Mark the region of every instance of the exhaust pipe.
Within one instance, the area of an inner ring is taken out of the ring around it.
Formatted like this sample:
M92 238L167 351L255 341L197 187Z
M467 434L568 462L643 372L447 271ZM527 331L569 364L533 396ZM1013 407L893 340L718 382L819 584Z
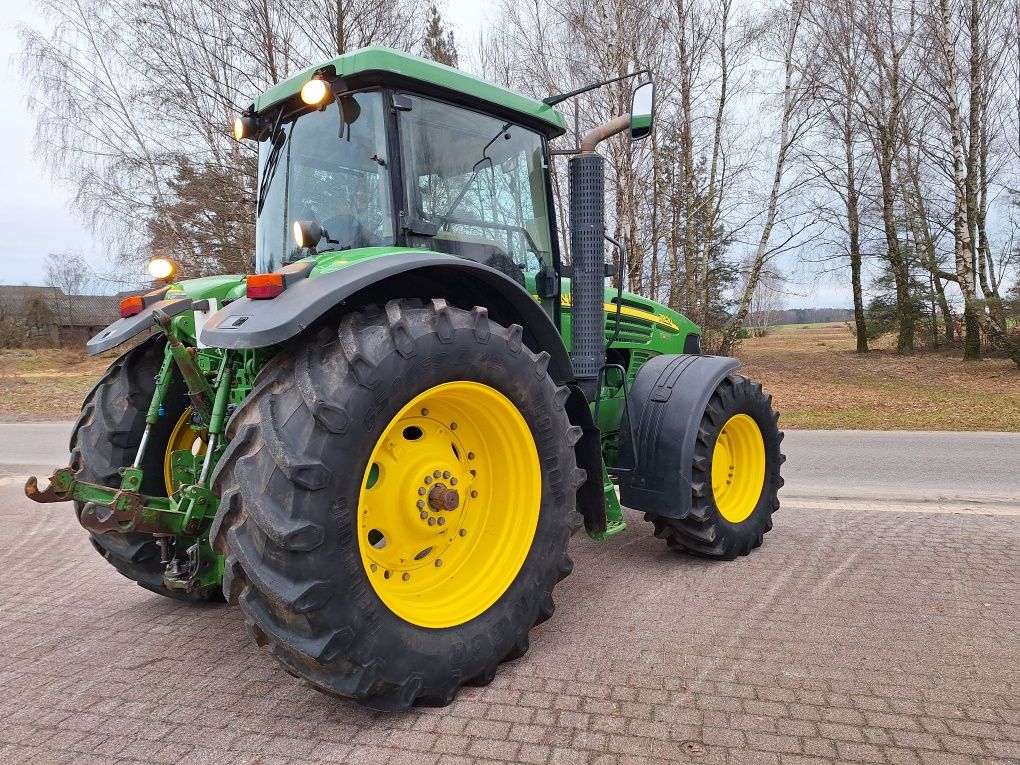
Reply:
M570 237L572 263L571 296L571 358L576 381L590 402L597 399L600 373L606 361L604 305L605 301L605 216L604 159L594 151L602 140L628 129L631 117L628 113L600 125L582 137L579 153L569 159Z

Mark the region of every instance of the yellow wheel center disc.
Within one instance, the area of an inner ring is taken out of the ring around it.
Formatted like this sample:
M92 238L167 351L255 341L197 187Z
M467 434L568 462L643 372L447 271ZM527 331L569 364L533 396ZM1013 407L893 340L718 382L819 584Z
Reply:
M479 383L460 381L432 387L409 402L384 429L365 470L358 512L358 536L362 560L374 590L390 610L405 621L424 627L443 628L460 625L483 613L497 601L516 578L533 544L541 500L541 475L537 450L529 427L516 407L497 390Z
M171 433L164 455L164 476L167 496L171 496L179 486L179 482L173 478L174 462L174 452L188 452L197 457L205 454L207 446L204 432L195 430L190 426L192 410L189 406L182 414Z
M765 449L761 432L753 418L745 414L736 414L725 423L718 437L713 451L712 464L712 487L716 505L724 519L732 523L740 523L749 517L758 503L763 487L765 476Z

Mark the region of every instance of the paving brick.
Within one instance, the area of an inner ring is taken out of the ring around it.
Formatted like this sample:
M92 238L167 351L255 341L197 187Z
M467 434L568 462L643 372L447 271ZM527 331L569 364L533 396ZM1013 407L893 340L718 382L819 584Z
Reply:
M557 616L531 633L532 652L504 667L490 687L466 689L450 707L389 714L371 712L316 693L280 670L271 657L248 642L237 608L195 608L168 601L127 583L88 547L83 533L66 514L50 514L0 501L0 603L0 763L178 763L192 765L356 762L367 765L504 762L604 765L673 763L810 765L844 763L1005 765L1020 761L1019 657L1010 639L1020 618L1020 605L1010 595L1020 554L1020 525L1010 516L903 513L864 508L784 510L762 549L732 565L700 561L667 552L637 514L627 513L631 528L606 546L576 536L571 545L577 571L557 588ZM33 550L8 544L29 534L49 540L46 567L21 560ZM684 752L685 741L702 748L695 756Z

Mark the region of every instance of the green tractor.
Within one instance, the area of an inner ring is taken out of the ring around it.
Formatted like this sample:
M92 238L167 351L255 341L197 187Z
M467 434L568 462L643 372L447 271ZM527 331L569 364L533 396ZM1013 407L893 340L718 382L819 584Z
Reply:
M122 302L120 319L87 343L92 355L137 339L88 394L71 437L71 467L57 470L45 488L30 478L25 493L38 502L71 501L96 550L126 577L168 598L239 603L250 634L292 674L323 690L383 711L450 703L461 686L489 683L500 664L528 651L530 630L553 614L552 588L573 569L567 542L581 526L597 541L626 528L620 504L642 511L671 549L728 560L759 546L779 503L781 453L777 414L759 384L737 374L737 360L701 354L699 329L679 313L608 284L607 246L625 251L604 232L604 161L595 150L601 140L629 130L636 141L652 129L652 82L635 87L633 112L594 128L575 149L550 151L549 142L565 133L564 117L553 105L577 92L537 101L445 66L383 48L366 48L300 73L265 92L235 123L235 136L259 145L255 273L175 281L172 263L157 259L149 268L166 286ZM552 153L569 155L571 265L561 263L549 171Z

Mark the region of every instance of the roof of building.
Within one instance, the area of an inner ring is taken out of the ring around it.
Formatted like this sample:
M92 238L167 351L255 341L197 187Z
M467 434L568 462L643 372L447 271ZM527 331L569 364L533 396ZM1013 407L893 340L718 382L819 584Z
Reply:
M468 99L482 102L495 112L511 117L515 116L521 123L541 129L551 137L565 133L565 124L563 114L547 104L454 68L416 56L379 46L370 46L341 56L309 68L275 85L257 98L254 105L255 111L260 112L286 99L296 96L313 75L331 67L340 79L368 81L374 79L380 83L398 86L417 86L446 95L454 100Z
M17 285L0 285L0 311L14 315L24 315L37 306L45 306L53 315L55 322L63 326L93 327L106 325L117 319L119 312L119 296L99 295L67 295L61 289L52 287Z

